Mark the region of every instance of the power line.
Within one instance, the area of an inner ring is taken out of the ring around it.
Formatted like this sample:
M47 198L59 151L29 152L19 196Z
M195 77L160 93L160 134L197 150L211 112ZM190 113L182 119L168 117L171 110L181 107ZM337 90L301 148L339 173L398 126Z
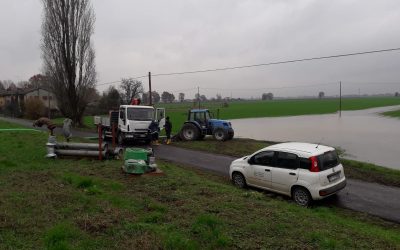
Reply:
M282 64L308 61L326 59L352 56L368 54L376 53L380 53L400 50L400 48L393 48L391 49L386 49L369 51L350 53L346 54L342 54L327 56L298 59L281 61L265 63L256 64L250 65L238 66L228 67L209 69L190 71L181 72L167 73L154 74L151 76L164 76L179 75L188 74L201 73L219 71L247 68L265 66L275 65Z
M260 90L264 90L269 89L267 90L278 89L285 89L298 88L311 87L322 86L338 84L337 82L332 82L330 83L312 84L305 85L291 86L273 87L254 88L228 88L230 89L222 88L213 88L203 87L200 89L211 90L222 90L239 91L251 91Z
M107 82L99 84L96 84L96 86L106 85L110 84L123 82L121 81L123 80L116 80L118 81ZM145 76L131 77L127 79L129 79L134 80L144 78L149 76L147 75L143 75Z
M299 62L311 61L316 60L329 59L336 58L353 56L369 54L389 52L395 51L399 51L400 47L398 48L394 48L377 50L358 52L344 54L340 54L327 56L316 57L297 59L280 61L264 63L248 65L237 66L227 67L208 69L189 71L177 72L166 73L152 74L153 77L162 76L167 76L180 75L200 73L231 70L247 68L276 65L292 63ZM98 86L122 82L120 81L112 81L114 82L109 82L98 84L96 85ZM143 75L145 76L132 77L129 79L139 79L147 77L147 75Z

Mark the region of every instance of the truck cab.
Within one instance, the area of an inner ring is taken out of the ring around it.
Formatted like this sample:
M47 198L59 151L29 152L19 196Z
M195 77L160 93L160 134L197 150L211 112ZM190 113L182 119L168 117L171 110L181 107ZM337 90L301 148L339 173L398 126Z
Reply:
M117 140L120 145L125 141L129 140L132 141L139 140L144 141L147 143L151 141L151 132L149 129L150 124L154 121L158 124L161 131L165 123L165 108L156 108L151 106L131 105L121 105L118 111L116 110L110 111L109 117L105 118L101 118L95 117L95 123L98 124L100 123L103 129L103 135L105 139L112 138L112 126L114 123Z
M154 121L158 123L160 131L165 123L165 108L155 108L151 106L127 105L121 105L119 109L118 124L118 132L117 134L118 142L121 143L125 140L143 140L147 142L151 142L151 134L149 130L150 124Z

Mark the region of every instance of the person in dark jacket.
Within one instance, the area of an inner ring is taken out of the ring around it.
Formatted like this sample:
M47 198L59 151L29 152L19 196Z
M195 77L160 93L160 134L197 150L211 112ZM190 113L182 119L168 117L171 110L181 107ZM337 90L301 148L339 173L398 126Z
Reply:
M170 121L169 116L168 117L167 115L165 124L164 126L167 138L167 140L166 144L170 144L171 142L171 137L172 123Z
M152 121L149 127L149 128L151 135L152 144L155 145L159 145L158 139L159 137L159 133L160 129L158 123L156 121Z
M51 120L45 117L41 117L33 123L33 127L43 127L41 126L46 125L50 132L50 135L53 136L54 136L53 131L56 127L56 125L55 124L51 122Z

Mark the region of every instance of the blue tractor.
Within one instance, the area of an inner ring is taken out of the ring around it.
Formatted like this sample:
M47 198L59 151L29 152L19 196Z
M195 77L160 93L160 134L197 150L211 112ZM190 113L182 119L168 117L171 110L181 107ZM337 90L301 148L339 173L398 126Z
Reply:
M234 135L234 131L232 127L230 122L222 120L217 119L213 119L208 109L193 109L188 111L188 120L184 124L180 132L180 138L186 141L190 141L203 139L207 135L212 135L216 140L220 141L224 141L232 139Z

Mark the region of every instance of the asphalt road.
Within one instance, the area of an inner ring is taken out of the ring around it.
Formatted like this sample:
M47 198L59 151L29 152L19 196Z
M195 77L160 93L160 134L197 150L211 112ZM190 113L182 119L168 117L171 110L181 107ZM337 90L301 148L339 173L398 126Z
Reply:
M329 206L334 205L378 216L384 219L400 223L400 188L393 187L352 179L348 179L346 188L334 196L318 202L316 206ZM227 156L208 153L175 147L170 145L161 145L153 147L157 158L163 159L178 163L184 164L198 169L210 171L219 175L229 177L229 165L235 158ZM32 128L32 122L26 120L0 117L0 120L4 120ZM74 137L83 137L96 136L97 133L72 130ZM56 134L61 134L61 129L57 128L55 131ZM48 130L44 126L41 130Z

